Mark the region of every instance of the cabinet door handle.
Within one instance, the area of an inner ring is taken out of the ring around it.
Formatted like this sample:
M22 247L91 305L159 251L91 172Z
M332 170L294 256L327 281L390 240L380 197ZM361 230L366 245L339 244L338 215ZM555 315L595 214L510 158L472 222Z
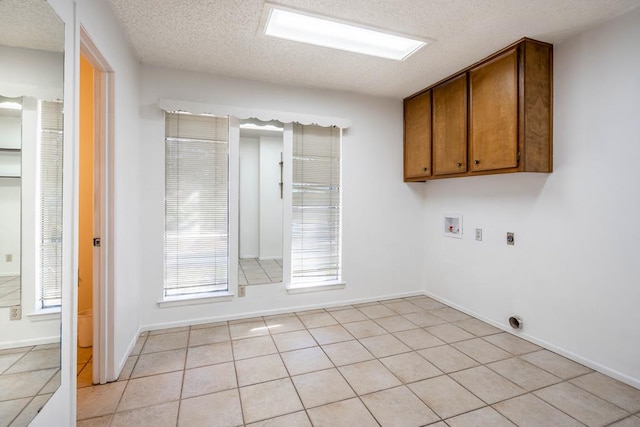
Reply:
M458 162L457 164L456 162L456 165L459 169L462 165L462 163Z
M423 167L423 171L427 172L426 171L429 169L427 167Z
M478 160L474 160L474 164L476 164L476 165L480 163L480 161Z

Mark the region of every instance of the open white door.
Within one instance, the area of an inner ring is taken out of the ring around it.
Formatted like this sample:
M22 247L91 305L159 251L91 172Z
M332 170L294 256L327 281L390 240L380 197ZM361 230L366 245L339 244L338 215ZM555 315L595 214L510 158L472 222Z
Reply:
M80 32L81 53L94 68L94 192L93 231L94 235L93 264L93 384L103 384L116 380L116 368L113 355L114 349L114 325L113 318L114 308L113 285L113 125L114 73L91 39L85 29L81 27Z

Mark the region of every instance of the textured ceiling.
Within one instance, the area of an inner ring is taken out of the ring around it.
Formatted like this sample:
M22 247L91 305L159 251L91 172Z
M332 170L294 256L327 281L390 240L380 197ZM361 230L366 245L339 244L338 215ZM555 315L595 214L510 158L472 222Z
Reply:
M640 6L640 0L317 0L278 0L278 4L393 31L437 40L402 63L270 38L263 35L260 26L264 0L109 0L140 60L144 63L276 83L351 91L397 98L402 98L438 81L525 36L553 43L557 43L593 25Z
M0 45L58 52L64 51L64 24L47 2L42 0L0 0Z

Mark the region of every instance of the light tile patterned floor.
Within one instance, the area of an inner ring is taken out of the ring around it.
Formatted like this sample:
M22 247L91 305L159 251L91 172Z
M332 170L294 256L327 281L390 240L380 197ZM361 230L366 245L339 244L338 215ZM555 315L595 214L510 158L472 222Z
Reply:
M27 425L57 389L60 383L60 347L59 343L49 344L0 350L0 426L22 427Z
M239 284L244 285L265 284L282 282L283 271L282 268L282 259L261 260L256 258L246 258L239 261Z
M432 426L436 427L491 426L640 426L640 391L425 297L414 297L375 303L155 331L142 334L118 381L104 386L89 386L82 376L90 363L84 352L78 392L78 426L332 426Z
M20 305L21 277L19 276L0 276L0 307L4 307Z

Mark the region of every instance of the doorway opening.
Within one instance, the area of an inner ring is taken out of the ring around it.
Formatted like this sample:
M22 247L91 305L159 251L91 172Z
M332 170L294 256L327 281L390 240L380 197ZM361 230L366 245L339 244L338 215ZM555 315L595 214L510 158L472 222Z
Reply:
M78 386L107 383L115 380L116 367L113 356L114 343L113 328L113 288L112 283L113 261L113 189L112 178L113 140L113 72L85 30L81 28L80 43L81 47L80 72L79 138L78 191L77 211L78 227L78 364L84 364L78 379Z

